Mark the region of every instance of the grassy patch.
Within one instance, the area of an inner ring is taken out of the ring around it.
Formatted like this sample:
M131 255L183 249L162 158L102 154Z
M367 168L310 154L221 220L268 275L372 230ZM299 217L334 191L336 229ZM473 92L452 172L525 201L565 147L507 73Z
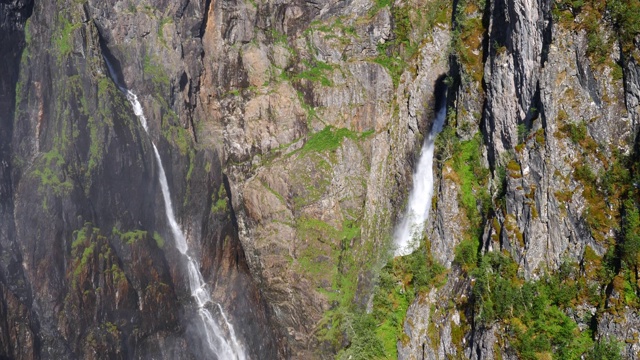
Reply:
M55 149L43 154L39 166L34 170L33 175L38 178L39 178L40 182L38 189L41 194L51 190L55 196L61 196L69 194L73 188L73 183L64 176L64 168L66 164L63 157L57 149Z
M59 60L64 57L69 55L73 49L73 32L81 27L81 24L77 23L75 24L70 21L61 13L59 19L58 23L59 25L53 33L52 38L53 43L58 54L58 58Z
M165 126L163 126L163 134L166 139L177 147L181 155L186 156L190 151L191 139L191 135L188 130L183 127L179 125L173 125L172 122L177 120L177 116L173 111L169 109L167 114L163 116L163 123L168 124Z
M169 85L169 78L161 64L161 62L154 58L149 55L145 55L143 62L143 70L144 76L146 80L150 80L156 87L163 88L167 88Z
M158 248L164 248L165 241L163 237L157 232L154 231L153 236L153 238Z
M482 164L482 140L479 132L471 140L460 141L455 134L455 130L448 125L438 136L436 140L437 158L451 168L454 173L449 177L459 185L458 202L464 210L468 223L463 239L455 251L456 255L454 261L467 271L475 267L477 250L479 245L478 238L482 235L483 222L492 206L491 197L487 189L489 178L489 170Z
M428 248L423 245L411 255L393 259L380 271L378 284L375 291L373 301L373 311L369 314L357 311L342 316L342 329L349 337L350 345L338 353L338 358L345 359L382 359L397 358L397 341L406 341L403 327L407 310L409 306L414 300L418 293L425 293L432 287L443 283L445 279L445 269L431 257Z
M293 78L296 79L303 79L308 80L314 82L320 82L324 86L331 86L333 85L332 81L327 78L325 74L332 72L334 67L321 61L316 60L312 63L306 62L308 61L303 61L307 70L302 71Z
M112 233L117 236L125 243L129 245L135 244L137 242L146 238L148 234L147 231L141 230L135 230L124 232L122 232L115 227L112 229Z
M327 126L322 130L310 135L304 146L299 150L302 155L311 152L316 152L335 151L339 147L340 147L344 138L349 138L355 140L363 139L374 133L373 131L369 131L362 133L358 133L345 128L340 128L336 129L331 126Z
M456 57L458 61L462 66L463 73L463 80L467 75L479 83L482 80L484 71L482 42L485 35L488 24L483 23L482 16L486 3L484 0L460 0L455 11L455 26L452 32L451 51Z
M211 209L211 213L225 213L228 209L227 195L226 190L223 183L221 184L217 193L213 192L211 198L212 202Z

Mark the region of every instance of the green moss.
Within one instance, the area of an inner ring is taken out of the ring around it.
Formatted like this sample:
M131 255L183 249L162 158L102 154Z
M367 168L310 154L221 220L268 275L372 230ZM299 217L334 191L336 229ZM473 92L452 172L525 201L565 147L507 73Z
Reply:
M66 164L63 157L57 149L55 149L43 154L41 158L38 162L38 167L31 173L40 180L40 184L38 188L39 192L44 193L50 190L57 196L68 195L73 188L72 182L64 176L62 180L59 175L64 174L63 168L64 168Z
M105 325L106 330L111 334L115 336L118 336L119 332L117 325L114 325L116 324L110 322L106 322Z
M52 35L52 40L58 55L59 60L63 57L68 56L72 52L73 48L73 32L81 27L81 23L76 23L74 24L66 18L64 13L62 11L59 16L56 29Z
M486 207L490 204L490 198L485 186L487 184L489 173L488 169L483 166L481 149L482 143L481 135L478 133L472 140L460 142L458 155L453 158L454 168L460 179L460 197L461 203L465 209L470 220L473 226L480 226L481 216L478 211L478 200L482 201Z
M324 86L333 86L332 82L326 77L326 74L332 72L334 67L321 61L316 61L312 63L306 61L302 61L307 69L301 72L294 77L294 79L303 79L308 80L314 82L320 82Z
M282 195L280 194L269 186L266 182L262 181L261 180L262 185L271 193L278 198L278 199L281 203L286 204L286 202Z
M158 33L159 39L164 46L166 46L166 40L164 37L164 26L170 23L173 23L173 19L169 17L163 17L158 25Z
M226 190L223 183L221 184L217 193L214 192L211 197L212 203L211 209L211 213L223 213L228 210L227 195Z
M150 80L155 86L159 88L164 89L168 88L169 84L169 78L166 73L164 69L161 65L161 62L149 55L145 55L143 62L143 68L144 76L146 80Z
M322 131L310 135L306 143L299 151L301 155L311 152L319 152L334 151L341 145L344 138L348 138L356 140L365 138L374 133L373 131L369 131L362 133L357 133L345 128L340 128L336 129L330 126L326 126Z
M114 285L118 285L119 284L127 281L126 276L122 269L121 269L114 263L108 271L109 271L112 276Z
M451 43L451 51L456 57L458 61L462 66L462 79L471 78L477 82L481 82L484 72L482 39L484 38L488 24L483 22L482 14L486 5L485 1L477 0L462 0L457 3L455 11L455 26L452 32Z
M164 248L165 241L163 237L157 232L154 231L153 236L153 238L158 248Z
M287 35L278 31L274 28L272 28L269 34L270 35L273 42L273 43L277 44L281 44L288 45L288 40Z
M540 129L536 131L535 136L536 143L539 145L544 146L546 142L545 130L542 128L540 128Z
M112 233L117 236L125 243L129 245L133 245L137 242L146 238L148 234L147 231L141 230L135 230L124 232L124 233L115 227L112 229Z
M177 120L177 116L172 110L168 110L168 112L163 115L163 123L168 125L163 126L163 134L168 141L173 144L177 147L181 155L186 156L190 152L191 146L191 136L188 130L179 125L173 125Z
M388 50L392 44L384 43L386 44L378 45L378 55L372 60L376 63L384 67L388 70L393 82L394 88L398 86L400 77L404 71L407 67L406 63L403 56L397 52L390 50Z
M100 253L101 245L106 239L100 235L100 229L92 227L92 223L88 222L80 229L73 232L74 238L71 245L71 253L74 258L74 260L71 268L73 276L72 280L74 288L77 285L77 279L81 274L86 272L96 253L96 252Z
M392 5L392 1L390 0L375 0L374 5L371 9L370 12L371 16L375 14L383 8L388 7L390 7Z
M85 223L85 227L81 229L74 232L74 235L75 239L73 240L71 248L74 250L79 246L84 244L87 239L87 229L92 229L90 228L91 224L89 223Z

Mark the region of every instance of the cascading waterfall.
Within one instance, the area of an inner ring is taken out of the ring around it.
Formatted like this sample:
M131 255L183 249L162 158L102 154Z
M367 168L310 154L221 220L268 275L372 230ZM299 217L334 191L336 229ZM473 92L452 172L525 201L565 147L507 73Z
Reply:
M426 220L428 219L433 193L433 165L434 145L435 139L442 129L446 114L446 101L443 101L436 115L431 131L424 142L417 167L413 176L413 186L409 196L408 205L404 217L395 232L395 256L403 256L411 254L417 248L422 237Z
M171 199L166 176L159 153L156 146L152 143L156 160L159 168L159 179L165 206L166 217L168 221L175 241L175 245L179 252L185 257L187 264L189 283L192 297L195 299L198 309L198 314L203 323L205 329L207 344L212 351L221 359L231 359L244 360L246 356L236 337L233 327L228 321L220 304L216 304L227 326L231 340L231 344L226 340L222 330L215 321L206 305L213 303L201 273L195 260L188 253L188 246L184 234L177 223L173 212Z
M177 249L183 256L187 265L190 292L196 303L198 316L204 329L206 343L210 350L221 360L233 359L238 360L246 360L246 355L237 338L233 327L226 316L221 305L213 302L196 260L189 255L189 248L184 234L176 220L174 213L166 175L162 164L162 160L156 146L152 141L155 158L159 169L159 180L165 207L165 212ZM105 58L109 72L116 85L126 96L146 133L148 134L147 122L141 105L136 94L117 83L117 78L109 61ZM227 341L223 328L217 323L208 307L216 305L227 329L231 341Z

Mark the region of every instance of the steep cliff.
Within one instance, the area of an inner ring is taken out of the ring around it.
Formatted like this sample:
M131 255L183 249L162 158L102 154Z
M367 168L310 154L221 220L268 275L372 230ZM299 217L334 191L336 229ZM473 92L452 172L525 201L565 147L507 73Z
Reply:
M484 359L529 358L637 358L638 342L634 323L637 312L637 200L637 104L634 100L637 36L638 3L613 1L557 2L502 1L488 2L459 2L455 22L464 46L453 50L452 75L457 81L456 97L449 112L449 131L444 130L441 145L440 190L427 236L436 257L450 270L446 284L423 294L408 310L404 330L410 339L398 343L401 359L459 357ZM468 53L478 43L464 36L471 29L482 37L482 66L478 69ZM483 22L472 22L482 12Z
M3 77L3 113L13 115L3 119L2 294L2 356L14 358L201 358L203 350L201 330L195 327L193 306L189 292L189 281L164 215L164 206L151 141L157 143L168 173L177 213L215 299L231 315L238 334L252 358L264 353L274 358L285 351L276 329L269 323L270 314L247 269L228 206L220 156L215 148L200 148L186 126L193 110L188 97L194 87L185 73L199 71L201 28L205 4L157 5L165 8L162 13L150 3L126 6L122 3L62 1L3 4L3 42L11 51L2 53L10 76ZM137 90L149 118L150 138L142 129L120 86ZM109 76L106 58L113 64L115 76ZM190 43L192 47L190 56L184 55Z
M208 306L227 339L237 338L248 358L440 359L561 358L637 358L640 349L638 259L640 244L637 131L640 118L640 3L636 0L535 1L529 0L328 1L92 0L16 0L0 2L0 114L0 178L0 358L210 358L205 332L196 321L198 310L188 269L166 217L159 177L163 163L177 221L213 301ZM413 255L393 258L394 227L403 217L423 139L429 134L438 103L447 106L446 125L435 141L434 196L425 230ZM134 111L126 90L136 94L142 108ZM135 112L145 113L149 132L144 130Z

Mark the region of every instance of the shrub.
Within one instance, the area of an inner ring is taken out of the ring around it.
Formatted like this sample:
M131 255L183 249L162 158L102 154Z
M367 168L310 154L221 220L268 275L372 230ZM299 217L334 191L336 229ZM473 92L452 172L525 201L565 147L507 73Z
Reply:
M621 354L622 348L621 344L612 337L608 337L602 339L596 343L594 347L585 355L585 360L621 360L622 358Z

